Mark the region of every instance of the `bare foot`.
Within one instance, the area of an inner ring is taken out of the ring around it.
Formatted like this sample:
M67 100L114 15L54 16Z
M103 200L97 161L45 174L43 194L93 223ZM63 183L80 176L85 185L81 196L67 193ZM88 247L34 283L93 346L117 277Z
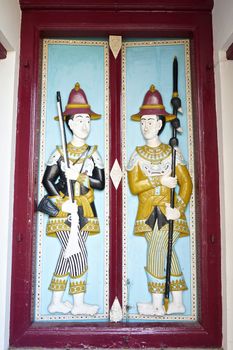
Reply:
M75 315L92 315L96 314L99 308L99 306L97 305L92 305L84 303L81 303L77 305L74 305L71 311L72 314Z
M72 304L70 302L66 301L65 303L61 302L55 303L51 302L48 307L48 311L51 313L61 313L66 314L70 312L72 308Z
M163 305L159 306L161 307L155 306L151 303L138 303L137 305L139 314L144 315L151 315L160 316L164 316L165 314L164 306Z
M180 314L185 312L185 306L183 304L179 304L172 302L170 303L169 303L168 307L167 314Z

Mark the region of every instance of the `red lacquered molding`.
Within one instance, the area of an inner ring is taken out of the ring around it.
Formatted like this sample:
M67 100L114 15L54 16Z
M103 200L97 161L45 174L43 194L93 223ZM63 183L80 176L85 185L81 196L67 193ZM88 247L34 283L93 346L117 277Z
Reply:
M0 59L5 59L7 56L7 51L1 42L0 43Z
M229 47L226 52L226 56L228 60L233 60L233 42Z

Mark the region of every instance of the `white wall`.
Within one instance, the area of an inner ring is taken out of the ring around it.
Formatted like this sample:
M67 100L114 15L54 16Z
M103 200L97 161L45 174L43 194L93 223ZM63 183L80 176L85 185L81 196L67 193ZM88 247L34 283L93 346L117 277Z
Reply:
M233 170L233 143L232 145L233 136L233 61L226 61L226 50L233 41L233 0L215 0L213 16L214 50L215 72L216 98L218 133L219 156L220 178L221 223L222 239L222 273L223 329L223 344L224 350L233 350L233 344L233 274L232 272L233 232L231 220L232 215L233 185L231 181Z
M0 150L1 178L1 192L0 207L1 229L0 258L0 274L1 278L0 289L0 350L7 350L9 343L10 298L11 280L12 232L12 218L13 200L14 178L15 139L16 122L17 100L19 62L20 27L21 19L21 12L17 0L0 0L0 40L7 50L7 58L0 61L0 87L1 125Z
M215 62L219 61L218 54L219 50L226 50L233 41L233 0L214 0L213 19L214 44L215 56Z

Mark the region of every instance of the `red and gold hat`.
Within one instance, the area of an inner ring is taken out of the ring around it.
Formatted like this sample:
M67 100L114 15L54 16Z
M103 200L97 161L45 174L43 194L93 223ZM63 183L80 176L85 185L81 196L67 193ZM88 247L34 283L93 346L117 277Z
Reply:
M96 113L91 110L91 106L88 103L88 101L85 93L83 89L80 88L80 84L76 83L74 88L71 90L68 101L64 113L64 118L69 115L72 115L80 113L84 113L89 114L90 118L93 120L100 119L101 115ZM58 117L55 117L55 120L58 120Z
M160 92L156 89L154 85L151 85L144 98L143 103L140 109L139 113L135 114L131 116L131 119L135 121L140 121L142 116L145 115L153 115L164 116L166 122L170 121L176 118L175 115L172 115L167 112L166 112Z

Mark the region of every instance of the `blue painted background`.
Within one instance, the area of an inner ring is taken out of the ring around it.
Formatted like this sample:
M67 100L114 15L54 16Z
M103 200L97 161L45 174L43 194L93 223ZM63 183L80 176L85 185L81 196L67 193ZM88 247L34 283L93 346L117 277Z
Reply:
M127 159L128 161L136 146L146 144L140 130L140 123L132 121L129 117L139 111L140 106L142 105L143 99L151 84L155 85L162 95L164 104L167 112L172 113L172 108L170 104L173 86L172 75L172 67L174 56L177 56L179 67L179 79L178 84L179 94L182 102L183 114L180 118L183 134L178 136L179 140L179 145L186 161L188 160L187 108L186 107L186 86L184 44L179 45L126 47L126 108L127 122L126 131L127 153ZM147 247L145 238L133 235L133 230L138 204L137 196L133 196L128 189L127 198L127 204L128 208L127 215L127 244L128 248L127 257L128 264L127 269L127 274L129 281L128 305L132 306L131 307L128 314L133 314L137 313L136 302L151 302L151 296L147 289L147 281L144 267L146 264L146 249ZM191 273L190 268L190 241L189 236L178 240L175 247L179 258L181 267L189 290L184 292L184 303L186 307L186 311L185 315L190 315L191 311L190 277ZM171 136L171 127L168 123L160 136L161 142L168 143ZM189 208L186 213L189 222Z
M56 146L61 144L60 137L59 123L53 119L57 115L56 98L56 91L60 91L64 110L68 100L69 94L76 82L79 82L81 87L85 92L89 103L93 111L102 115L102 119L91 122L91 131L86 143L93 145L98 145L98 150L104 161L105 158L104 135L104 91L105 87L104 64L104 46L97 46L79 45L49 44L48 49L47 93L46 109L46 142L45 159L40 159L40 162L46 162ZM104 209L105 205L104 196L104 191L95 190L95 203L100 223L101 233L97 235L90 236L87 241L89 270L88 272L87 289L85 301L92 304L98 304L100 307L99 313L103 313L104 293L104 234L105 229L104 216ZM60 244L58 239L46 236L44 226L44 234L42 242L43 255L42 260L42 293L40 302L41 304L41 315L50 315L47 310L51 297L51 293L48 289L56 264L60 249ZM64 300L72 300L68 293L69 282L64 296ZM70 140L71 136L70 132L66 129L68 141ZM47 222L47 217L45 220L45 227Z
M56 91L60 90L64 109L70 92L76 82L80 83L86 94L93 111L102 114L103 118L97 121L92 121L91 130L87 143L91 145L97 144L100 155L105 159L104 134L104 48L100 46L49 44L48 56L46 122L46 152L45 159L40 159L41 162L46 162L56 145L60 145L60 134L58 122L54 121L53 117L57 115L56 104ZM137 113L145 95L152 83L162 94L164 104L168 112L173 112L170 103L172 91L172 64L174 56L177 56L179 64L179 92L184 113L180 118L184 133L179 138L181 150L186 160L188 160L186 95L185 78L184 45L138 47L126 48L126 92L127 124L126 128L127 152L128 161L136 146L145 144L140 131L140 124L129 119L131 115ZM127 194L128 258L127 274L130 282L128 303L131 307L129 313L133 314L137 313L136 302L150 302L150 295L147 290L147 282L144 267L146 263L146 242L144 238L133 236L133 229L138 203L137 197L131 195L129 189ZM100 313L103 313L104 293L104 234L105 229L104 218L104 206L109 204L104 202L104 191L95 191L95 201L102 232L98 235L89 237L87 243L89 255L89 269L86 302L100 305ZM43 253L42 262L42 276L41 315L49 315L47 308L52 294L48 289L60 250L60 244L57 239L45 236L45 226L42 244ZM186 308L186 315L190 315L191 311L190 278L190 238L186 237L179 240L175 247L180 259L180 263L189 289L184 294L184 301ZM167 143L171 135L170 125L166 125L160 140ZM66 291L65 299L72 300ZM189 221L189 208L186 213ZM69 131L66 132L69 140Z

